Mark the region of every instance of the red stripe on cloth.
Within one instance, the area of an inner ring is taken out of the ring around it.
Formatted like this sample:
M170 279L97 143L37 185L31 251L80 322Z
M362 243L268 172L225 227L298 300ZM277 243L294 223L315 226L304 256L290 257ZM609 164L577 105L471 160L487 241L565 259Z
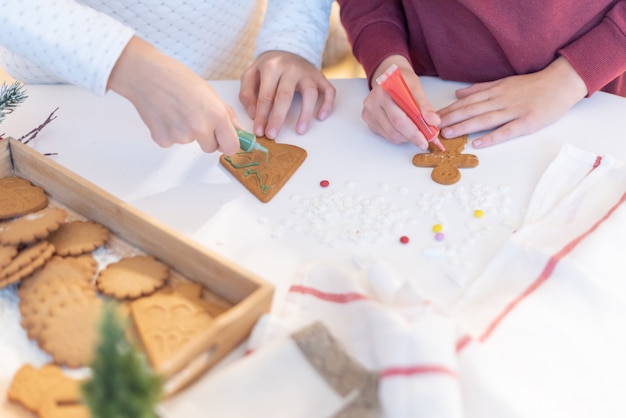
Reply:
M595 161L592 167L587 175L588 175L592 172L598 167L599 167L602 161L602 156L597 156Z
M516 298L509 303L505 308L492 322L480 338L481 343L485 341L504 318L523 300L531 294L543 283L550 278L558 263L574 249L579 244L590 235L620 207L626 200L626 193L624 193L617 203L601 218L588 230L567 244L557 253L550 257L543 270L530 286Z
M425 374L441 374L456 378L457 376L455 372L448 367L437 365L414 365L416 366L396 367L392 367L381 370L380 378L398 377L399 376L408 377Z
M456 346L456 351L457 353L463 350L472 340L471 336L470 335L466 335L457 341Z
M339 293L330 293L321 291L317 289L300 285L292 285L289 290L289 292L305 294L310 295L325 301L337 303L348 303L356 301L365 300L369 300L369 297L355 292Z

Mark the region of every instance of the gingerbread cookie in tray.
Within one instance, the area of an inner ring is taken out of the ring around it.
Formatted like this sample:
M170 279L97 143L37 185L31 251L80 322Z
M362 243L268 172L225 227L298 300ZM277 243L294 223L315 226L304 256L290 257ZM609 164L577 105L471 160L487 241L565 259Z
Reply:
M119 301L127 315L138 347L145 352L154 370L165 378L165 395L172 395L197 378L247 337L258 317L269 310L273 288L250 272L244 270L160 224L17 141L6 139L0 142L0 288L18 293L22 327L30 339L51 356L57 366L73 368L88 367L93 357L99 321L105 301L112 299Z

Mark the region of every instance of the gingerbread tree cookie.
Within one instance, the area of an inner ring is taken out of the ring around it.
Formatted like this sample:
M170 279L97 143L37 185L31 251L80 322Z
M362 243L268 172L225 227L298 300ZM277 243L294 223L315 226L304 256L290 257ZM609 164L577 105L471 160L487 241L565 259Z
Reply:
M413 165L420 167L434 167L431 176L434 181L440 184L446 185L450 185L459 181L461 177L460 168L472 168L477 166L479 162L477 157L472 154L461 154L467 142L467 135L449 139L439 137L446 151L442 151L431 142L429 146L430 153L424 153L416 154L413 158Z
M232 156L221 155L220 163L243 185L256 197L262 202L266 203L270 201L287 182L306 158L307 152L302 148L292 145L279 143L264 137L258 137L258 143L263 146L270 152L266 155L263 151L255 150L238 153Z

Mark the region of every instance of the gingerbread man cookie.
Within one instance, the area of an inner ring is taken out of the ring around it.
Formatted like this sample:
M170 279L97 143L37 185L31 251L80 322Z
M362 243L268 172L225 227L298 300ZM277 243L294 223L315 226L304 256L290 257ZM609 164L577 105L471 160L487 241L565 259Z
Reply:
M431 176L434 181L440 184L446 185L450 185L459 181L461 177L460 168L471 168L476 167L479 163L478 158L472 154L461 154L467 142L467 135L454 138L447 139L439 137L446 150L442 151L431 142L429 146L430 153L424 153L416 154L413 158L413 165L420 167L434 167Z
M46 364L40 368L36 368L26 363L15 374L7 393L7 398L12 402L20 404L29 410L36 413L41 418L89 418L90 414L88 408L82 403L82 399L79 381L65 375L61 367L51 364Z
M33 412L37 412L48 391L53 387L68 379L59 366L48 364L41 367L37 368L29 364L25 364L18 369L13 378L7 392L7 397L10 401L18 403Z

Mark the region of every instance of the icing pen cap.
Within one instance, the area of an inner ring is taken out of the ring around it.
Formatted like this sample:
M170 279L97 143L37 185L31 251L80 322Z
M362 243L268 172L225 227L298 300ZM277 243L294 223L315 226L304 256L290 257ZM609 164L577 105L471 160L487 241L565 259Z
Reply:
M393 64L381 75L375 81L390 95L392 99L407 115L415 124L428 142L433 142L440 150L445 151L444 147L439 140L439 129L436 127L427 123L424 118L420 110L418 105L413 96L396 64Z
M239 139L240 147L243 151L250 152L248 151L258 150L263 152L268 156L268 150L257 142L256 136L252 133L236 128L237 134Z

